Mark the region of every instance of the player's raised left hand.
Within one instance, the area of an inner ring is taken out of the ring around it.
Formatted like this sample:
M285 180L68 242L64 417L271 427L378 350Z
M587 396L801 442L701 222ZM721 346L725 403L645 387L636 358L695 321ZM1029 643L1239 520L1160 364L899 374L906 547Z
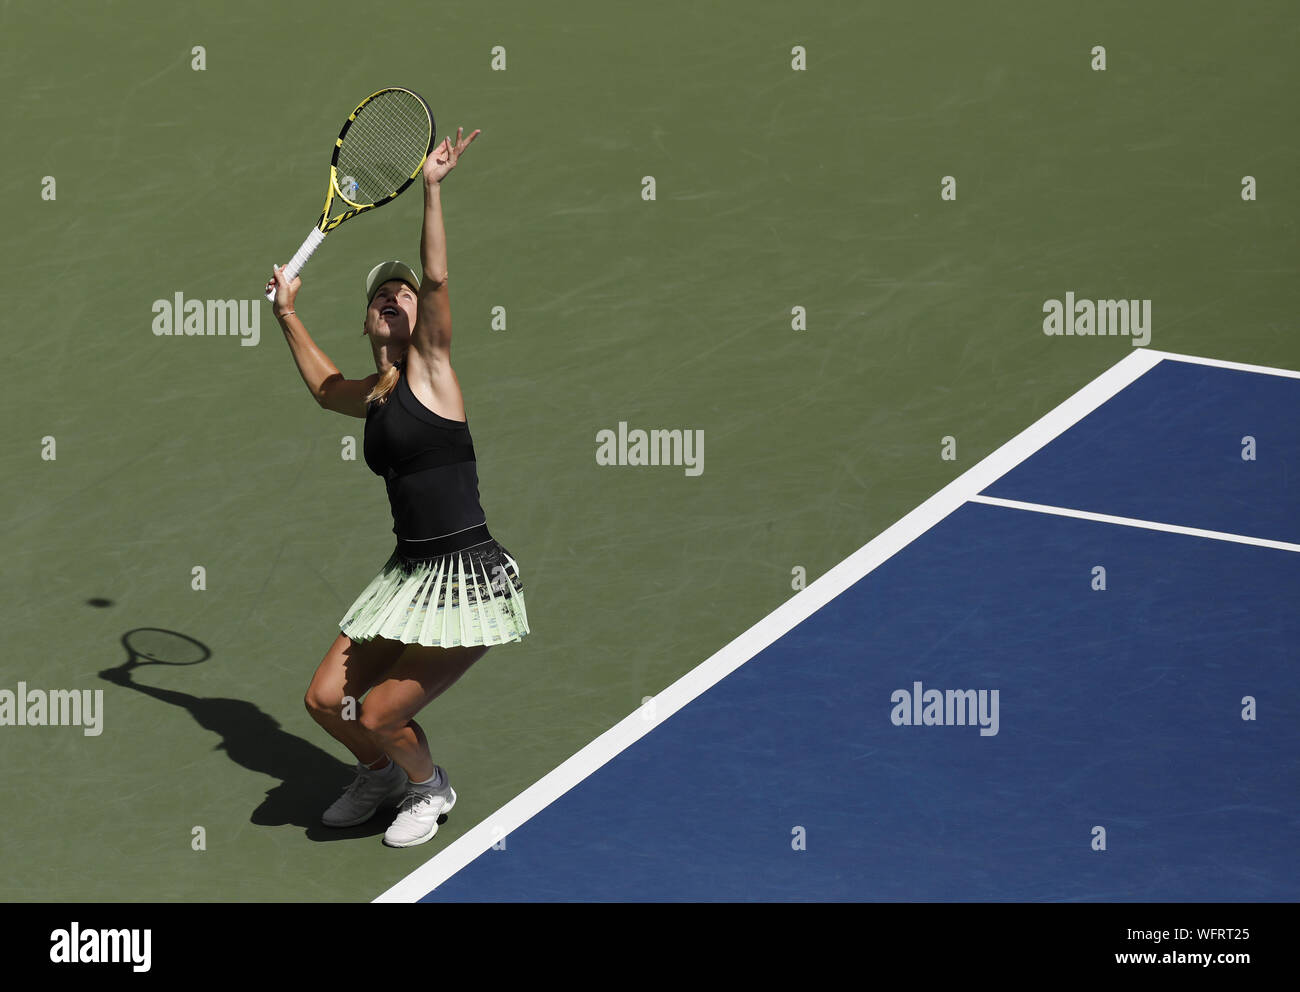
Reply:
M466 138L462 138L463 128L457 128L457 137L454 142L448 136L432 150L426 159L423 168L423 174L426 185L437 185L456 165L460 156L475 138L481 133L481 129L477 129Z

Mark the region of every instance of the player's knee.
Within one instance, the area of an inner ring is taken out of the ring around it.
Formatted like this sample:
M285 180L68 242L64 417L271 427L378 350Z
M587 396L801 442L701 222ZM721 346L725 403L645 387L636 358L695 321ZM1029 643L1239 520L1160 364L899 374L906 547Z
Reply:
M367 700L366 704L362 706L359 721L362 728L369 733L383 737L398 728L399 723L393 714Z
M304 704L309 713L316 717L322 717L337 716L341 714L343 701L336 694L323 691L314 684L308 688L304 698Z

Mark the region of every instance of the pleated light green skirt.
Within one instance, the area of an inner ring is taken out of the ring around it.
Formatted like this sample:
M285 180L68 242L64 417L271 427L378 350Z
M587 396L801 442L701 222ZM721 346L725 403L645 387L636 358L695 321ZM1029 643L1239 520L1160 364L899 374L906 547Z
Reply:
M518 566L512 556L494 539L463 550L426 559L412 560L395 550L381 570L351 606L339 624L342 632L357 642L379 637L429 646L495 645L519 641L530 632Z

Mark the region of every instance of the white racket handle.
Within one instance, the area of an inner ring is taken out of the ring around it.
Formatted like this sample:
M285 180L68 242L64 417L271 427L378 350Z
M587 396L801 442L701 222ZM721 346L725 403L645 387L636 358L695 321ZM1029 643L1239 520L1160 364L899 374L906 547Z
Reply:
M305 240L286 266L281 270L287 282L291 282L296 278L312 255L326 237L318 228L313 228ZM274 285L266 294L267 301L274 302L276 290Z

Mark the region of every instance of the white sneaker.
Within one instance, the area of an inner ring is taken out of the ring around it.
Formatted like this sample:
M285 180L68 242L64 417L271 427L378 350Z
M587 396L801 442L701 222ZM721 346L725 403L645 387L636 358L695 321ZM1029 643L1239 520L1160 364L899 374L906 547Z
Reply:
M332 804L322 815L322 822L329 827L347 827L364 823L372 817L381 805L404 794L408 781L405 771L390 760L389 764L378 770L372 770L361 764L357 764L357 776L341 797Z
M398 808L398 814L384 835L383 842L386 846L401 848L415 846L428 841L436 834L438 827L438 818L452 809L457 797L442 769L438 768L445 785L438 790L410 785Z

